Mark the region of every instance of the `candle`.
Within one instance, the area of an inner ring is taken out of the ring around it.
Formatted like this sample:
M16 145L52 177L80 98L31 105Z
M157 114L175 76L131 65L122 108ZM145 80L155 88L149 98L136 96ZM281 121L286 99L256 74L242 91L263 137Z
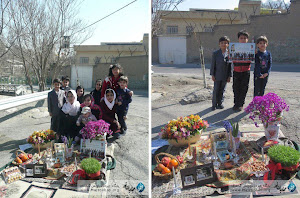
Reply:
M236 145L234 139L233 141L233 151L236 156Z
M189 156L193 155L191 154L191 150L190 143L188 143L189 152Z
M232 131L231 129L229 133L231 134L229 134L230 136L229 135L230 141L230 148L233 149L233 143L232 139L233 141Z
M40 144L38 142L38 151L40 157Z
M175 174L175 170L173 165L172 168L173 176L174 180L175 188L177 188L177 184Z
M215 141L213 147L214 145L214 153L215 157L217 157L216 146L216 144Z
M75 155L75 168L77 171L77 159Z
M264 162L264 148L262 146L261 150L262 158L262 162Z

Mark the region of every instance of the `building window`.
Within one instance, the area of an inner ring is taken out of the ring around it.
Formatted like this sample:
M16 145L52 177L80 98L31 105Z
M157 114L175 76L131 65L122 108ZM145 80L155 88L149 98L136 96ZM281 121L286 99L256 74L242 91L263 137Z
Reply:
M111 63L116 63L116 58L114 57L111 58Z
M178 34L178 26L167 26L167 34Z
M89 58L87 57L80 57L80 64L88 64L89 62Z
M186 26L186 33L189 34L193 33L194 29L194 27L192 26Z
M204 26L204 32L213 32L213 28L211 27Z

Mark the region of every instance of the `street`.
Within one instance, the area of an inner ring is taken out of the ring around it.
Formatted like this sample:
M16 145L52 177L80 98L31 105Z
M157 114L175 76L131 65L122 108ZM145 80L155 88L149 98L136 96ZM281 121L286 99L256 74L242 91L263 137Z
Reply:
M152 66L152 95L152 139L158 138L158 133L163 126L171 119L175 119L180 116L184 116L192 114L198 114L208 121L211 127L223 127L223 120L233 119L235 121L240 121L241 124L250 124L254 123L248 117L244 111L236 112L232 111L233 103L232 80L227 85L224 103L225 109L219 110L211 111L211 99L213 83L209 74L209 64L205 72L208 85L208 89L203 88L202 70L199 65L191 64L185 65L156 65ZM290 106L289 112L284 112L284 118L282 122L281 129L285 136L292 138L300 143L300 77L300 65L286 64L273 64L272 69L265 93L273 92L285 99ZM195 103L185 105L180 103L183 98L190 95L195 92L204 94L203 100ZM244 108L250 103L253 97L253 73L252 71Z

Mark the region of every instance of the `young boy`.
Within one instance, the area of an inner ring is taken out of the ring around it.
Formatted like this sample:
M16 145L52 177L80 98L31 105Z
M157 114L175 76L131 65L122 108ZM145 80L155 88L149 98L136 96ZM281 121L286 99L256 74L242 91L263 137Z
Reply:
M120 88L117 89L117 97L118 103L117 112L118 120L121 126L121 131L120 133L124 135L126 134L127 128L126 121L125 123L127 113L129 108L129 103L131 103L132 99L130 93L131 91L127 88L128 82L128 78L125 76L121 76L118 82Z
M219 39L219 45L220 49L212 53L212 62L210 72L211 77L212 75L212 79L214 82L214 88L212 102L212 110L219 109L223 109L224 107L222 103L224 101L224 97L223 95L225 91L227 82L230 82L230 77L231 79L232 75L231 63L228 63L228 48L230 40L227 36L224 36Z
M58 131L59 123L59 116L61 112L61 107L63 106L63 102L65 94L65 92L64 91L60 89L60 83L61 83L59 79L54 79L53 82L54 89L50 92L48 94L48 110L49 114L51 117L51 125L50 129L55 131L56 132Z
M61 89L65 91L66 93L70 90L72 89L69 87L70 78L67 76L62 76L62 80L61 78L62 84Z
M234 68L233 75L233 85L234 99L234 103L233 110L238 111L242 111L249 85L251 63L247 63L233 63ZM239 43L248 43L249 33L244 30L243 30L239 32L238 33L238 39Z
M268 45L268 40L265 36L261 36L257 39L256 43L258 48L258 51L255 56L255 60L254 77L254 97L257 96L263 96L268 79L269 74L271 70L272 64L272 57L270 52L266 51L266 49Z

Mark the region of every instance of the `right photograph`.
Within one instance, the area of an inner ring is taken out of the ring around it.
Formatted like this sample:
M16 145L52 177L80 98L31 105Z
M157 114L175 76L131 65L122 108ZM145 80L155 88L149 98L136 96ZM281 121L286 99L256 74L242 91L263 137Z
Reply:
M216 0L206 1L186 0L174 0L170 1L152 0L152 64L151 68L152 88L151 93L152 115L151 151L152 155L152 197L169 197L240 196L263 196L277 195L284 196L299 195L297 188L300 184L299 176L300 110L300 72L300 29L297 25L300 15L300 0L234 0L228 1Z

